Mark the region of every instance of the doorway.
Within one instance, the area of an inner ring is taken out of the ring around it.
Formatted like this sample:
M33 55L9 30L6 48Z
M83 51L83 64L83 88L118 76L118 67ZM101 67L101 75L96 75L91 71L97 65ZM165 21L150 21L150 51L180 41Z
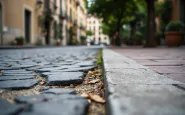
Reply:
M29 10L25 10L24 13L25 18L24 16L25 22L24 20L25 24L24 23L25 26L25 41L26 43L30 43L31 35L31 12Z
M2 4L0 2L0 44L3 45L3 13Z

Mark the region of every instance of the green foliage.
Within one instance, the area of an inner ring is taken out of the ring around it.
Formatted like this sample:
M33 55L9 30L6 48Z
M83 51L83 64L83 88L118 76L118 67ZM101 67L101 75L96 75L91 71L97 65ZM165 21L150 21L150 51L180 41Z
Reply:
M54 31L54 39L58 39L62 40L63 39L62 32L62 24L60 23L61 24L57 24L56 20L54 23L54 29L53 27Z
M37 40L35 45L40 46L42 45L42 41L39 39Z
M80 39L83 41L87 40L86 39L86 37L84 36L80 36Z
M62 40L63 39L62 30L63 25L60 23L58 26L59 31L58 35L59 33L59 39Z
M164 33L160 32L156 32L158 33L155 33L155 39L159 40L160 39L164 38Z
M178 32L182 32L184 28L184 24L182 22L178 21L171 21L166 27L166 32L170 32L173 31Z
M86 34L88 36L92 36L94 34L90 31L87 31Z
M103 65L102 58L102 49L101 49L98 54L98 56L97 65L99 65L102 69L102 63Z
M136 31L135 35L136 39L143 39L144 37L144 36L140 31Z
M45 23L44 25L45 19L45 17L41 15L39 16L38 17L38 25L41 29L41 33L44 34L46 32Z
M160 2L156 2L155 7L156 7L155 10L155 15L158 16L159 16L160 20L160 28L163 33L165 30L166 25L170 22L172 14L172 1L170 0L165 0L161 2L159 3Z
M124 23L128 23L131 19L132 21L137 10L136 5L136 0L95 0L91 7L90 8L90 13L95 14L99 17L103 18L104 19L103 22L104 23L102 27L103 31L103 33L110 35L116 32L117 30L119 33L120 29Z
M71 27L70 26L69 33L69 39L68 44L71 45L76 45L80 43L75 39L73 39L75 35L76 36L77 35L73 32L73 28Z
M53 24L54 28L53 26L54 32L54 39L58 39L58 30L57 23L58 22L54 21L54 26Z
M22 36L18 37L17 37L14 39L18 42L23 42L24 41L24 37Z
M129 39L130 35L130 29L129 28L125 28L123 29L122 29L121 33L121 37L125 40Z

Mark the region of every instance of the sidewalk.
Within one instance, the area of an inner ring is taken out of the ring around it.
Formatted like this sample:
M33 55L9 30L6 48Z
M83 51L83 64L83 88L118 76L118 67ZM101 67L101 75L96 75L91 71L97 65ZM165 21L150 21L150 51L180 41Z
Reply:
M185 47L181 46L183 47L173 48L171 48L163 47L151 49L137 48L111 48L118 53L136 61L137 62L142 65L147 66L151 69L170 78L178 81L185 82Z
M185 115L185 96L184 98L185 92L181 86L185 84L182 82L176 81L170 78L166 77L166 75L162 75L152 70L148 67L135 62L139 60L139 61L145 63L144 65L150 65L152 62L151 67L158 67L159 64L166 66L170 63L173 68L177 66L181 68L185 67L179 62L179 66L172 63L177 61L173 60L171 61L169 60L164 60L170 62L161 62L165 59L173 59L184 60L183 54L183 48L178 52L174 49L170 49L175 52L170 56L171 53L165 50L161 52L156 49L144 49L146 50L140 49L117 49L113 48L113 50L107 49L103 50L104 74L105 78L107 105L107 114L112 115L171 115ZM170 74L183 74L183 70L177 69L178 71L174 73L169 73ZM138 60L135 61L133 60L129 58L125 57L125 55L133 58ZM155 66L155 58L161 61L156 64ZM165 55L160 57L159 58L160 53ZM119 54L113 51L114 50L122 54ZM167 71L161 71L165 73L168 73ZM155 56L155 52L159 55Z

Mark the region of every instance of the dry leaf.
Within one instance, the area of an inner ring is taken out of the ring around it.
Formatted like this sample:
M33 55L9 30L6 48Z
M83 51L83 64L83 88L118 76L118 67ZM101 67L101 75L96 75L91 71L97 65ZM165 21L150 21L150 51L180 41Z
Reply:
M70 88L74 88L76 87L72 84L70 84Z
M105 103L105 100L101 97L98 95L90 95L91 100L92 100L99 103Z
M88 99L88 102L91 103L91 101L92 100Z
M81 96L88 99L89 98L90 98L89 94L85 93L82 93Z
M96 83L100 81L99 79L94 79L96 80L89 81L88 83L92 84Z
M88 74L92 75L94 73L91 71L89 71Z
M47 82L46 81L42 81L38 84L43 85Z
M3 93L4 90L0 90L0 94Z

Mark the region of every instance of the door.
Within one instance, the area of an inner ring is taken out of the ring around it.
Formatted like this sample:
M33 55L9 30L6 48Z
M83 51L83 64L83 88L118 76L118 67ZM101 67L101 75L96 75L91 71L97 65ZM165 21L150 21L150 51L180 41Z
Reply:
M2 10L2 6L0 2L0 44L3 45L3 19Z
M24 17L25 21L24 20L25 24L25 41L26 43L30 43L31 33L31 12L29 10L25 10L25 19Z

